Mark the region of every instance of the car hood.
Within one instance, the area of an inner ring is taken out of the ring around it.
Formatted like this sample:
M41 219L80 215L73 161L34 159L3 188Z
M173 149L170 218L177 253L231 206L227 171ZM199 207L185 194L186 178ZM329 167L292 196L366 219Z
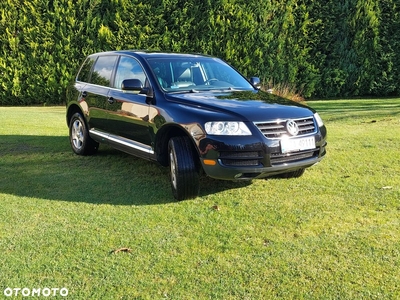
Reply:
M235 116L247 119L249 121L262 121L272 119L277 119L300 118L312 116L314 112L311 108L306 106L271 94L261 91L243 91L221 92L193 92L170 94L167 95L167 100L194 107Z

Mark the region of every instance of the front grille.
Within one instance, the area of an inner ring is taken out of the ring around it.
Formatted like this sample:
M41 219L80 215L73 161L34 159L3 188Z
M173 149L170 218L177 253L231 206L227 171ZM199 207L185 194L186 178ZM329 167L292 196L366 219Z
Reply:
M275 165L293 162L313 157L317 157L318 155L319 150L318 150L312 149L314 150L309 150L298 152L286 154L277 153L273 153L270 155L270 159L271 165Z
M254 123L266 138L273 139L278 139L285 135L290 135L285 127L288 120L280 120L261 122L256 122ZM309 134L316 133L316 128L313 116L307 118L293 119L296 123L299 129L297 136L300 136Z
M261 165L261 160L263 159L262 154L256 151L247 151L237 152L239 151L232 152L228 152L224 151L226 152L220 152L219 158L222 164L226 165L227 166L257 166Z

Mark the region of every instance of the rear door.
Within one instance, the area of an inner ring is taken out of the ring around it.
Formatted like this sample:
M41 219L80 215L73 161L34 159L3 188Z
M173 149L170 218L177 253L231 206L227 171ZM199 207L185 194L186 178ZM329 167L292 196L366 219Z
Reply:
M88 117L89 129L93 132L100 134L103 132L107 132L109 126L107 112L109 104L108 100L109 96L110 87L114 73L115 64L116 64L118 56L116 55L103 55L105 56L92 57L94 65L88 84L82 89L82 98L84 98L86 102L88 113Z

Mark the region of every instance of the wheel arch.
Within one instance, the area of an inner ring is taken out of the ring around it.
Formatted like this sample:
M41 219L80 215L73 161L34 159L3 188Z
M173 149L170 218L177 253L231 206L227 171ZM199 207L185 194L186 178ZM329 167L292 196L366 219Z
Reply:
M72 104L67 108L66 117L67 126L69 126L70 121L72 117L75 113L79 113L84 117L82 110L78 104Z
M187 136L191 142L193 154L197 157L199 157L199 153L195 143L191 135L183 128L175 124L166 125L158 131L155 137L155 151L157 160L161 165L165 166L169 166L168 151L168 144L169 140L173 137L180 136Z

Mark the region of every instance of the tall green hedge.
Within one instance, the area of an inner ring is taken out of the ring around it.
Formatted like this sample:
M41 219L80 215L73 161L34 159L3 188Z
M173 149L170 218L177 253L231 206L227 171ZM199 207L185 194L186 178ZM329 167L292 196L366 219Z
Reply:
M400 63L400 0L270 0L258 1L236 0L150 0L146 1L130 0L1 0L0 7L0 105L60 104L65 102L65 88L74 77L79 65L87 54L100 51L119 49L147 49L167 51L198 52L222 57L248 76L258 75L269 86L290 85L305 97L334 97L399 95Z

